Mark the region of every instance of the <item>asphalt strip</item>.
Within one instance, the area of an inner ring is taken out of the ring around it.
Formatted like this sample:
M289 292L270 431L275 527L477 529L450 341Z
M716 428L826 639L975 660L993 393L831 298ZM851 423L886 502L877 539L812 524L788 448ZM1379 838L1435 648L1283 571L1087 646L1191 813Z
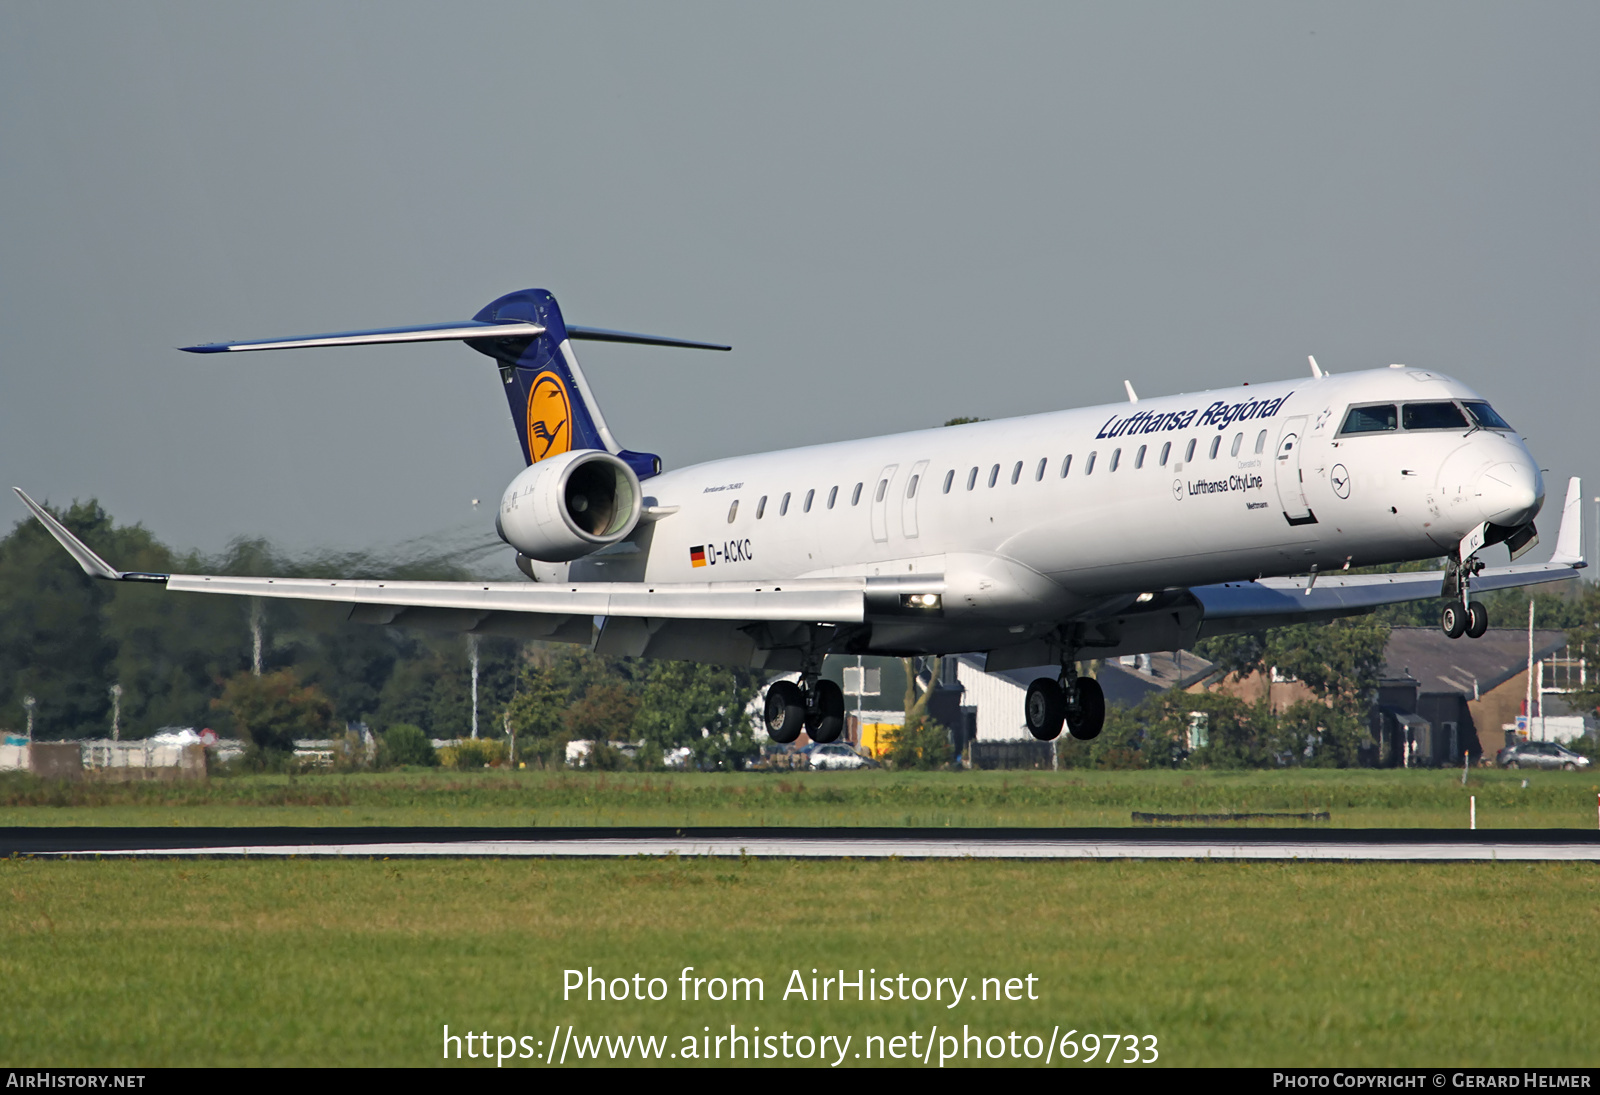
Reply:
M1577 830L1519 830L1481 831L1408 829L1361 830L1303 829L1019 829L615 828L557 829L214 827L207 828L15 827L0 829L0 856L67 858L318 857L416 858L434 857L553 858L690 857L820 858L1163 859L1391 861L1600 861L1600 832Z

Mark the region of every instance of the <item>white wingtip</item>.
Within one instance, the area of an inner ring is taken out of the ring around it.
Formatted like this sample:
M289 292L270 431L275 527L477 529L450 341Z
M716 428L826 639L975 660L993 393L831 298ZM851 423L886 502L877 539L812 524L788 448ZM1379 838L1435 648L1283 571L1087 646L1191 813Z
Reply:
M1320 379L1325 375L1323 370L1319 366L1314 357L1308 354L1308 358L1311 372L1314 378Z
M1138 403L1138 397L1130 381L1125 379L1124 382L1125 389L1130 403Z
M1582 501L1581 478L1571 477L1569 483L1555 548L1551 562L1577 566L1585 565L1582 542Z
M113 568L75 536L58 520L19 488L13 487L15 492L50 533L68 552L86 573L92 577L115 581L123 579L123 574Z

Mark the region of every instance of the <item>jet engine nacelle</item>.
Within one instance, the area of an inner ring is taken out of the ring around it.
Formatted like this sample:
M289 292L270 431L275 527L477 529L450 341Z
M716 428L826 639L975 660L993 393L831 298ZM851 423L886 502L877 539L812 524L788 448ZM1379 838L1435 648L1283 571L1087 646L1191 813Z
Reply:
M626 538L638 524L642 506L642 491L636 473L618 457L600 450L575 450L532 464L517 476L504 492L496 518L496 529L502 539L528 558L544 562L572 561Z

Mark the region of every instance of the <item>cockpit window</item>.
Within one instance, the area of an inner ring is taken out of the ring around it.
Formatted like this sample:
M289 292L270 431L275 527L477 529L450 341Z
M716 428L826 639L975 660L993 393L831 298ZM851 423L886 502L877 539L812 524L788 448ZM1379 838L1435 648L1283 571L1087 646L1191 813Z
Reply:
M1485 402L1466 402L1464 405L1476 424L1482 428L1496 430L1509 430L1513 428Z
M1453 429L1467 429L1467 422L1461 411L1453 402L1439 401L1440 402L1409 403L1404 406L1402 417L1403 426L1407 430Z
M1398 428L1398 418L1396 405L1378 405L1352 408L1348 413L1340 433L1347 434L1393 431Z

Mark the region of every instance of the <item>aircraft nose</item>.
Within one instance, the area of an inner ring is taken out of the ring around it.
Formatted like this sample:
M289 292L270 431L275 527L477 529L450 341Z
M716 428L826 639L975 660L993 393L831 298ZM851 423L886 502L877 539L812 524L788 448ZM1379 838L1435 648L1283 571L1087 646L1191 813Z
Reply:
M1519 463L1506 462L1493 465L1481 474L1476 483L1475 494L1484 520L1505 527L1520 527L1533 519L1541 508L1544 500L1544 488L1541 474L1537 468Z

